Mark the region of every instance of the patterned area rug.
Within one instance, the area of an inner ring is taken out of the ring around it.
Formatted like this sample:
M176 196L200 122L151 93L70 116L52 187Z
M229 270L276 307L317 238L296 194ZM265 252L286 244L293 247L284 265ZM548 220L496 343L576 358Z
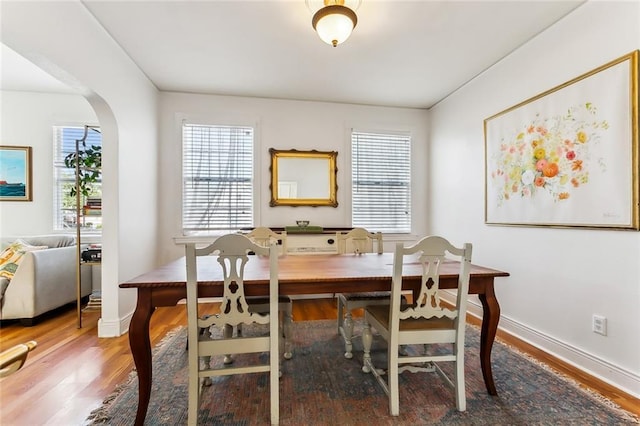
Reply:
M492 362L498 396L488 396L482 377L478 355L479 331L468 325L465 359L467 411L460 413L455 408L454 393L436 373L403 373L400 377L400 417L390 417L388 409L388 399L373 376L361 372L362 346L359 338L354 338L354 358L349 360L343 357L344 347L336 332L335 321L294 322L295 353L291 360L283 361L280 394L280 425L567 425L623 425L638 424L637 420L608 402L581 389L571 381L556 374L498 342L493 345ZM213 386L204 389L198 424L221 425L260 425L269 423L269 389L267 372L215 378ZM153 351L153 386L145 425L181 425L187 423L187 376L186 328L180 328ZM137 378L134 372L129 381L120 387L86 421L91 424L128 425L133 423L137 406ZM383 340L376 338L372 354L377 365L385 367L386 351ZM261 333L259 326L244 333Z

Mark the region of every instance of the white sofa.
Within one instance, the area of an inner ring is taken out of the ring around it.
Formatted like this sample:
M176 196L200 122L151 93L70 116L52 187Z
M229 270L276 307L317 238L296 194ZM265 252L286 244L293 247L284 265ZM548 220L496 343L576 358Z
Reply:
M77 258L75 238L67 235L43 235L45 236L16 237L31 245L50 247L46 249L26 252L5 291L0 309L0 320L19 319L23 325L33 325L37 317L54 309L76 301L76 264ZM90 266L82 266L82 297L87 296L92 292L91 270ZM17 238L2 238L0 244L3 249Z

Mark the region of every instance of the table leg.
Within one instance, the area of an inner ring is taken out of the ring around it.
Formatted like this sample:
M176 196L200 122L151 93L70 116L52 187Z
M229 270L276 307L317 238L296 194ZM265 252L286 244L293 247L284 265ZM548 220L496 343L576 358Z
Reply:
M139 397L135 425L143 425L146 415L150 398L152 377L152 367L151 348L149 332L149 325L151 316L154 311L151 301L151 291L147 289L138 288L137 305L132 318L129 329L129 339L130 347L136 368L137 372L139 388Z
M491 352L497 329L500 316L500 308L494 292L493 282L485 287L485 292L478 295L483 307L483 317L481 330L480 347L480 355L481 367L486 388L490 395L498 395L493 378L491 362Z

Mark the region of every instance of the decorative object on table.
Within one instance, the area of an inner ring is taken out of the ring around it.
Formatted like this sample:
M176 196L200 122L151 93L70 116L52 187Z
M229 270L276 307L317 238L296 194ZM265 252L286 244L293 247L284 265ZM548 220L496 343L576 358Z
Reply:
M0 146L0 201L32 201L32 147L28 146Z
M344 360L336 364L336 355L343 348L343 341L335 332L335 320L294 321L294 334L296 338L296 356L283 365L283 375L280 381L283 390L283 410L280 424L313 426L336 424L337 414L351 424L366 425L392 424L405 426L424 425L455 426L472 424L476 426L550 424L582 424L617 425L636 424L637 420L607 401L547 367L498 341L494 345L494 362L501 367L496 377L500 392L499 398L486 393L477 348L480 344L480 330L468 324L466 334L467 353L465 357L468 411L459 413L454 406L452 394L440 378L430 375L404 375L406 401L421 401L403 406L402 417L392 419L389 415L384 393L372 375L362 373L360 360ZM186 326L172 331L153 351L153 384L148 412L145 425L184 424L187 410L187 355L183 347L187 338ZM199 414L199 424L234 425L240 424L255 425L269 423L264 400L265 374L234 376L234 387L209 386L203 390L203 400ZM138 406L137 372L132 372L129 379L120 385L83 424L102 425L130 425ZM385 365L387 353L383 339L375 335L371 354L376 364ZM246 335L260 335L265 328L256 326L246 328ZM362 353L362 342L356 338L353 350ZM412 346L407 349L410 353L420 353L421 347ZM243 410L234 409L238 400L244 401ZM356 332L362 332L357 323ZM222 359L215 364L222 366Z
M298 227L304 228L308 226L309 225L309 221L307 220L297 220L296 223Z
M303 233L307 234L312 233L321 233L325 230L322 226L307 225L302 227L300 226L285 226L285 231L288 233Z
M638 130L638 50L626 55L484 120L485 138L485 223L501 225L546 226L600 228L640 229L639 211Z

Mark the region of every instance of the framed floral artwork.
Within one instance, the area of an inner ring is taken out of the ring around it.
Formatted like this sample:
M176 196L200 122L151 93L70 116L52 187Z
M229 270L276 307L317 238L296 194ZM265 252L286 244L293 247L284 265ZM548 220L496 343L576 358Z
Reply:
M570 227L639 230L638 139L638 51L634 51L561 85L547 91L484 120L485 150L485 223L498 225Z
M0 146L0 201L32 201L32 172L31 147L17 146Z

